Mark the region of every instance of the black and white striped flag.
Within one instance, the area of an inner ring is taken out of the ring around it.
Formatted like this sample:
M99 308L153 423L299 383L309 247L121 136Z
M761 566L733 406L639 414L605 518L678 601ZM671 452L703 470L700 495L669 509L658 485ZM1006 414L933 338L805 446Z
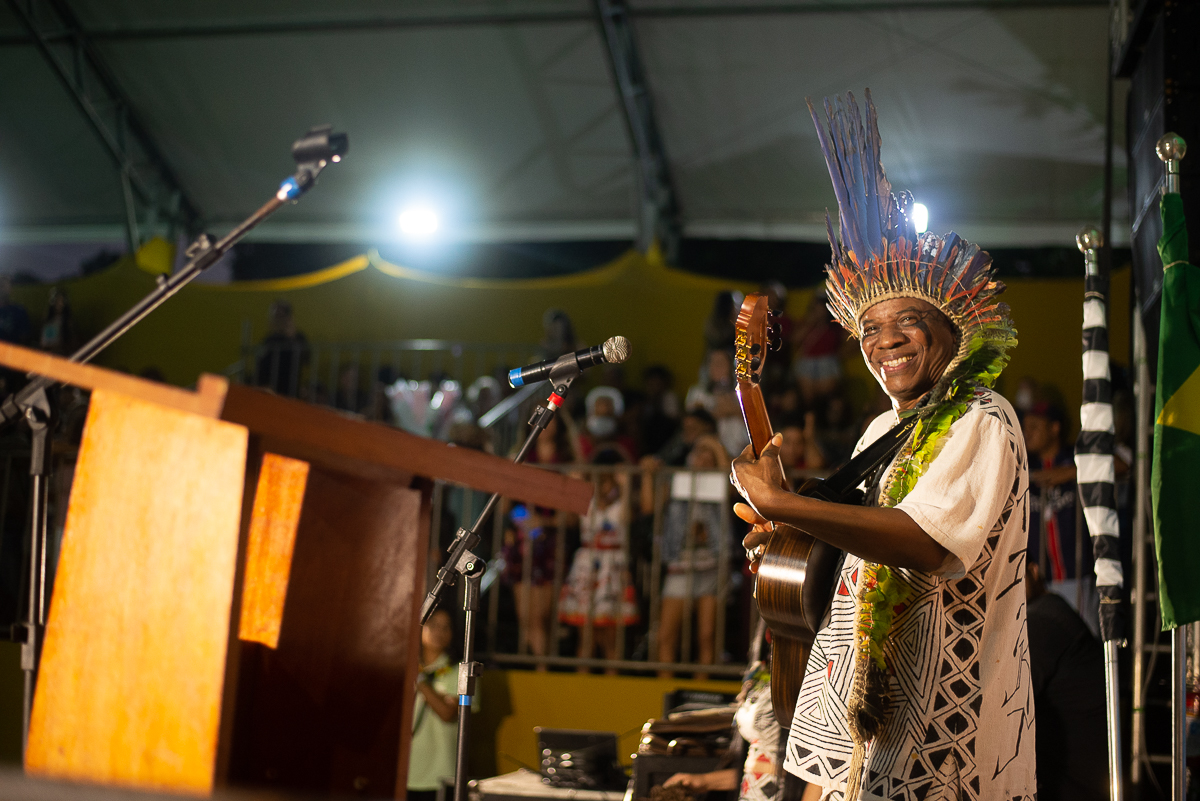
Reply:
M1075 449L1077 477L1087 528L1092 538L1097 589L1100 597L1099 620L1102 641L1125 639L1124 620L1121 610L1123 575L1119 549L1119 529L1114 486L1115 475L1113 458L1114 432L1106 302L1108 279L1098 269L1097 249L1100 245L1099 232L1092 229L1079 233L1077 243L1087 262L1083 323L1083 402L1081 408L1081 428Z

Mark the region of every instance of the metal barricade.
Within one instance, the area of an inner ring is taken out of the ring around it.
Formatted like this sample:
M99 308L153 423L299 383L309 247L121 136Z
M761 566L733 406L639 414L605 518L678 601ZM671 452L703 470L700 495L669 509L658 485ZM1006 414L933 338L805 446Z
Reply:
M526 508L506 501L486 524L491 532L484 585L488 620L480 644L485 659L499 664L668 674L677 672L729 676L740 675L745 663L740 652L724 663L730 621L750 632L758 621L755 608L740 609L743 558L740 543L743 526L736 525L731 509L734 497L726 472L666 468L650 471L631 465L552 465L554 469L594 481L597 498L586 516ZM449 486L435 488L430 544L431 575L457 526L471 523L487 497L480 492L454 486L456 497L475 499L461 502L463 515L446 502ZM662 629L664 605L668 614L667 630Z

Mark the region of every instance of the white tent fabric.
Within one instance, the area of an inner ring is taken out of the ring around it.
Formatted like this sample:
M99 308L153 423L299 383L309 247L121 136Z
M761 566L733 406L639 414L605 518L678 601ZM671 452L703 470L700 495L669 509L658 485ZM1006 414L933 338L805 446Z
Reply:
M206 221L219 230L255 209L290 170L289 143L312 124L329 122L350 133L350 157L323 176L319 189L263 227L259 239L368 242L394 236L394 217L404 202L421 197L443 209L449 236L486 241L632 237L637 204L633 153L601 34L587 0L408 2L295 0L284 5L244 1L69 0L124 91ZM1081 223L1099 219L1102 196L1107 13L1103 5L1003 9L967 0L936 9L815 12L794 1L769 14L760 2L741 14L696 14L699 3L633 2L633 23L689 235L821 240L824 209L834 202L804 99L870 87L880 114L884 161L894 187L909 189L930 208L931 226L992 245L1069 243ZM120 235L124 218L118 174L81 115L5 4L0 6L0 238L29 241ZM1117 137L1117 199L1124 196L1123 144ZM702 8L738 6L730 0L710 0Z

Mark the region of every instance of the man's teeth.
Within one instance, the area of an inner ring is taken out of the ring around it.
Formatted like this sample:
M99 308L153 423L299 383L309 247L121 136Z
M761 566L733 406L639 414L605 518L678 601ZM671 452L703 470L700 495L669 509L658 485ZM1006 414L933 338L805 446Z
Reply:
M898 366L912 359L911 355L906 357L901 357L881 362L882 366L889 367Z

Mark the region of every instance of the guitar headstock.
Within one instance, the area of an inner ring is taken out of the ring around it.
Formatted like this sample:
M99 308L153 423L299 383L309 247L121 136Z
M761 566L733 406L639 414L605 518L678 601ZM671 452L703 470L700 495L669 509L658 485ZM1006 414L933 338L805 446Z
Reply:
M756 385L760 383L767 350L779 350L779 326L770 322L771 313L766 295L750 294L745 297L737 318L735 340L735 376L740 386Z
M773 435L771 425L762 393L759 386L768 349L777 349L781 346L780 325L770 323L771 314L766 295L751 294L746 296L737 318L735 338L735 375L737 382L737 394L755 455L760 454Z

